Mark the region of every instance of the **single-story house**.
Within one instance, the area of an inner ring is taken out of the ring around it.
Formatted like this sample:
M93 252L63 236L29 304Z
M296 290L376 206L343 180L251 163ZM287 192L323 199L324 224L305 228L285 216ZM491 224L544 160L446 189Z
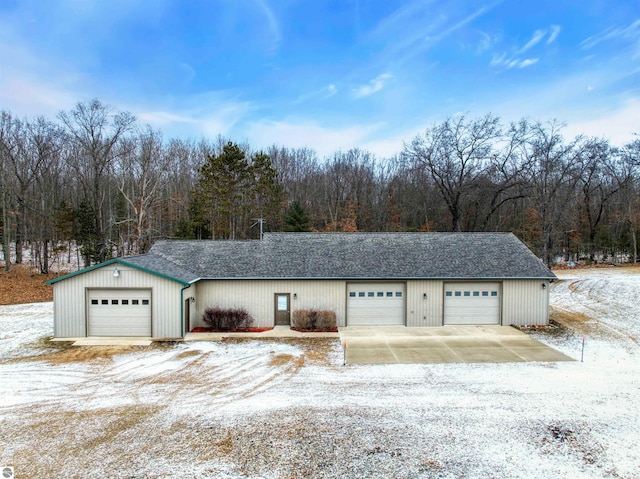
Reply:
M230 241L196 240L167 240L156 243L147 254L115 259L48 281L54 288L55 334L57 338L95 336L137 336L157 338L180 338L197 326L207 326L201 319L205 309L213 306L245 309L255 318L254 327L266 327L290 324L292 312L301 308L335 311L338 327L359 325L364 326L399 325L414 327L473 324L510 325L546 325L549 318L549 283L557 277L512 233L267 233L262 240Z

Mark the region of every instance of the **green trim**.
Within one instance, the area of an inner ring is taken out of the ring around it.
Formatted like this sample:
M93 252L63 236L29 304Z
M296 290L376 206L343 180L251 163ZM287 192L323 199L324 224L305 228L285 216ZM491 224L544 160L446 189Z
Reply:
M152 270L143 267L126 261L126 260L119 258L115 258L102 263L97 264L84 269L61 276L47 281L46 285L52 285L58 282L96 270L115 263L128 266L140 271L154 275L168 280L177 282L185 286L189 285L189 282Z

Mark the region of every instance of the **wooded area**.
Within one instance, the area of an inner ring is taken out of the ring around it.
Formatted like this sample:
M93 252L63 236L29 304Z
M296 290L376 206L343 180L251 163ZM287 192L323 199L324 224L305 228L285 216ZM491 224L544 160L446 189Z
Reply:
M15 249L15 263L23 263L22 250L28 244L39 271L46 274L58 254L69 255L76 244L84 267L117 256L145 253L157 239L166 238L258 239L262 227L267 231L512 231L550 265L558 258L575 261L636 261L640 208L640 139L617 147L604 138L563 138L561 124L526 119L507 125L491 114L476 119L458 115L431 127L413 139L408 139L403 151L390 158L379 158L358 148L321 158L311 149L271 145L266 151L256 151L248 144L236 144L224 138L194 140L164 139L161 132L139 124L128 112L116 112L96 99L60 113L54 121L42 117L19 119L2 110L0 121L0 224L4 257Z

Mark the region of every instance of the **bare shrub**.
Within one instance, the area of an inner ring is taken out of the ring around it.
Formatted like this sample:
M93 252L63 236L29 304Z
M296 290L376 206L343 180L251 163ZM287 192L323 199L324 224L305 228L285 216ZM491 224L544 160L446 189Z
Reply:
M324 310L295 310L293 313L293 325L294 329L314 331L331 331L335 330L337 326L336 315L334 311Z
M248 311L242 308L234 308L224 309L217 306L206 308L202 317L203 321L210 325L211 328L215 330L239 330L248 328L253 324L254 318L250 315Z

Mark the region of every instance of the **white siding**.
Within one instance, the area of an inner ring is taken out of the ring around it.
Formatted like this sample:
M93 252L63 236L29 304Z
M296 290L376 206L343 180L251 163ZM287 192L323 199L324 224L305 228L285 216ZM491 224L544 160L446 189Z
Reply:
M54 284L54 300L55 336L60 338L67 337L82 337L87 335L87 289L115 288L117 289L130 288L152 289L152 337L157 338L177 338L182 336L181 331L182 320L181 315L180 292L182 284L120 264L111 264L73 277ZM113 272L116 266L120 272L119 278L113 278Z
M291 298L291 311L303 309L335 310L338 326L345 326L346 292L346 281L342 280L202 280L197 285L197 300L195 305L196 317L192 323L192 327L207 326L201 319L204 311L207 307L216 306L224 308L245 308L254 318L253 327L274 327L275 316L274 297L275 293L289 293Z
M420 327L442 326L443 322L443 282L439 280L412 280L407 282L407 326Z
M548 324L549 318L549 292L548 281L544 280L505 280L503 283L503 316L502 325L544 325ZM545 287L541 287L544 283Z

